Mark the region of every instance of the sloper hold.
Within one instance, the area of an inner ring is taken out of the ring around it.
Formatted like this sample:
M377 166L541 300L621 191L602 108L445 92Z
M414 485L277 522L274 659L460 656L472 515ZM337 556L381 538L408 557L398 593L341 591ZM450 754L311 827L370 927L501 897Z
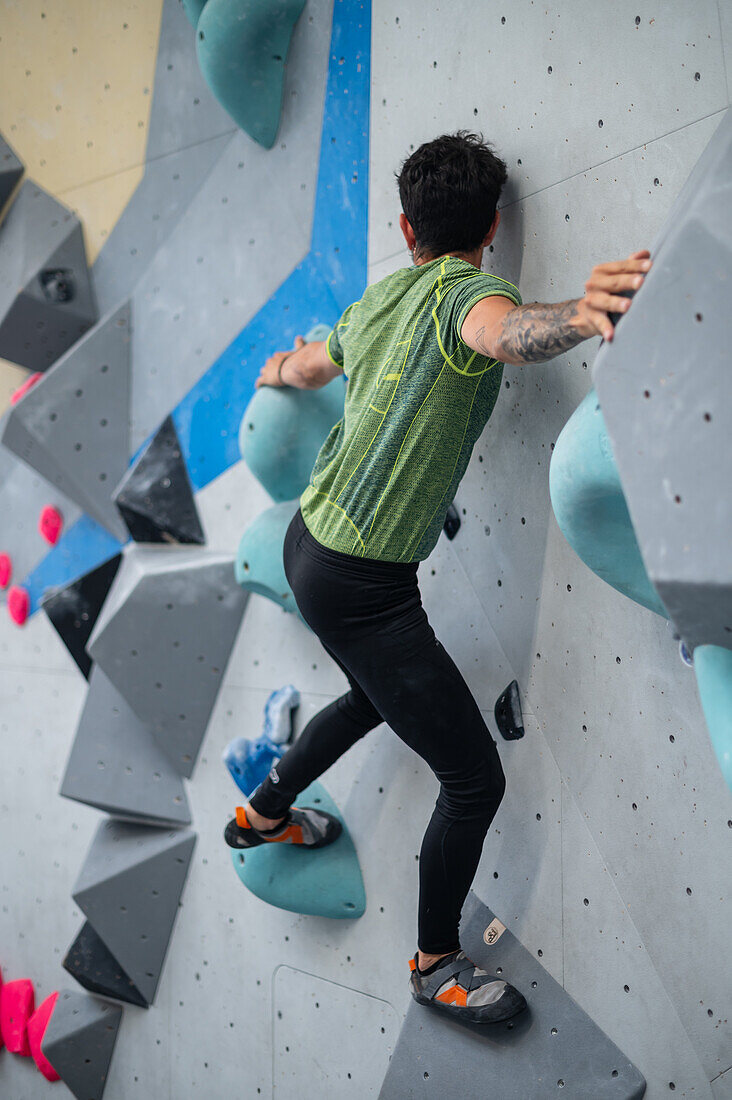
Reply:
M297 799L297 806L313 806L338 817L344 829L335 842L321 849L311 850L288 844L265 844L245 852L234 850L231 855L233 865L240 880L252 893L266 903L291 912L339 919L356 919L364 914L366 906L366 896L355 846L336 804L321 784L315 780Z
M519 692L518 682L514 679L501 694L497 699L494 709L494 715L499 731L505 740L514 740L522 738L525 732L523 724L522 711Z
M73 891L73 897L98 935L142 996L150 1004L154 999L196 838L191 831L166 831L107 819L99 825Z
M148 1003L91 926L87 920L82 927L62 963L67 972L86 989L93 993L130 1003L140 1007L148 1008Z
M652 256L653 266L627 314L619 322L613 342L602 346L595 361L594 378L630 514L648 576L689 649L704 644L732 647L732 501L728 489L732 476L729 442L729 305L732 276L732 112L727 112L676 202Z
M10 146L0 133L0 218L2 218L4 208L12 194L24 171L23 165Z
M122 542L127 540L127 531L110 497L111 489L122 477L129 460L130 344L130 307L125 303L106 317L55 364L10 412L5 423L2 441L9 449L59 489Z
M50 590L44 595L41 606L85 677L89 678L92 662L86 650L86 645L121 562L121 555L117 554L93 570L62 588Z
M121 1007L104 1002L75 991L60 991L41 1045L42 1053L69 1089L78 1100L101 1100L104 1093L110 1064L122 1015Z
M380 1093L380 1100L409 1100L413 1098L475 1095L475 1081L489 1082L489 1094L503 1100L543 1100L556 1094L568 1100L636 1100L645 1094L645 1079L615 1045L478 898L471 892L465 906L460 940L468 956L489 973L498 972L526 995L530 1007L521 1015L501 1024L460 1026L445 1020L440 1014L415 1003L410 1005Z
M305 0L207 0L198 20L196 38L197 54L202 74L217 100L241 128L265 148L271 148L275 141L280 120L286 60L294 27L305 5Z
M237 552L235 567L235 577L238 584L244 589L261 595L273 601L286 611L298 613L296 602L284 571L283 556L284 539L289 525L299 505L299 499L277 504L266 510L253 520L243 534Z
M92 670L87 696L60 789L61 796L91 805L114 816L144 823L164 826L190 824L191 817L183 779L148 731L101 669L95 666Z
M129 469L113 493L113 498L132 537L136 542L205 544L205 539L194 500L193 492L176 430L172 418L168 416L136 461Z
M87 264L81 224L73 212L59 203L34 183L26 181L21 186L8 211L0 230L0 356L36 371L45 371L96 322L98 314Z
M292 388L262 387L255 392L244 413L239 432L239 446L242 457L253 474L276 502L290 501L301 495L309 482L312 469L320 449L334 426L342 419L346 389L342 378L336 378L321 389L309 391Z
M152 734L180 773L190 778L248 599L234 581L232 557L201 551L144 549L134 546L125 551L123 562L88 644L88 651Z

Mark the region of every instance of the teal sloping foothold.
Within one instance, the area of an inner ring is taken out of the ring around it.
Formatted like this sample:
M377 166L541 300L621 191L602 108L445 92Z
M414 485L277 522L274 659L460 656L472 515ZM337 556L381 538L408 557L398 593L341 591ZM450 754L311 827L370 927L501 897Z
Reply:
M186 15L193 28L197 28L200 17L207 0L182 0L182 5Z
M557 439L550 466L550 496L557 522L566 540L586 565L611 586L648 609L667 618L666 611L647 575L630 517L596 392L592 390L574 412Z
M721 769L728 786L732 791L732 651L716 645L701 645L694 648L694 668L704 715L712 743Z
M290 612L298 612L295 600L285 575L283 560L283 543L288 526L299 505L299 499L277 504L260 514L245 531L240 542L235 561L235 579L242 588L264 596Z
M305 5L305 0L207 0L198 22L196 38L198 59L203 76L216 98L238 125L260 144L267 148L273 147L279 125L282 101L285 64L293 29Z
M291 500L300 495L308 485L313 466L321 447L329 434L343 417L345 390L342 378L336 378L319 390L303 390L291 388L262 387L255 392L242 418L239 437L240 453L250 470L275 501Z
M253 894L268 904L295 913L340 919L347 918L355 919L363 915L366 907L366 896L355 847L336 805L323 786L315 780L297 799L297 806L313 806L337 816L343 824L343 833L334 843L321 849L311 850L288 844L265 844L246 852L232 851L232 862L241 881Z

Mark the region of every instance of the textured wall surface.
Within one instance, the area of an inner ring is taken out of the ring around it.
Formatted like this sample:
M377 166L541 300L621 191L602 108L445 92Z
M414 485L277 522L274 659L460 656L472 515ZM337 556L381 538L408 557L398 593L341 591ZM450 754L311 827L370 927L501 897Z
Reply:
M474 890L647 1078L650 1100L673 1096L719 1100L732 1094L729 859L732 804L709 744L693 678L666 623L606 586L575 557L553 521L548 494L548 466L556 435L589 389L596 342L589 342L547 365L505 369L503 391L456 498L463 526L453 542L443 539L419 572L424 601L438 635L458 663L492 728L494 699L515 675L522 687L526 737L499 745L509 790L485 846ZM414 949L418 849L437 789L431 773L383 726L375 730L324 776L356 843L367 893L367 912L356 922L301 917L266 907L241 888L220 835L237 795L219 755L231 738L258 735L270 691L291 681L303 693L296 728L343 690L344 679L303 624L264 599L251 596L187 795L198 839L155 1005L147 1011L126 1005L105 1095L108 1100L206 1096L360 1098L377 1095L409 1001L406 960ZM410 262L399 233L394 172L411 146L447 130L478 128L493 142L510 167L499 232L484 267L518 284L525 301L577 297L592 265L650 245L731 99L732 9L729 0L601 5L562 0L552 5L375 0L372 9L369 280ZM310 0L293 38L280 137L269 154L233 128L201 83L189 24L177 0L164 0L144 178L95 265L102 311L126 295L134 301L132 434L140 444L266 301L309 248L331 17L330 0ZM38 1001L53 989L72 984L60 964L83 919L70 894L101 815L58 794L87 685L42 612L20 630L0 614L0 962L5 978L33 977ZM240 462L198 492L196 499L209 550L233 553L244 528L272 502ZM31 1064L0 1053L0 1096L40 1100L49 1088ZM102 196L99 226L109 224L130 163L120 161L110 171L109 210ZM0 35L16 26L16 3L0 0ZM7 131L5 74L0 71L0 131ZM26 53L42 65L42 43L25 40ZM137 122L135 97L118 109ZM315 1000L328 1003L320 1032ZM56 120L39 106L38 127Z

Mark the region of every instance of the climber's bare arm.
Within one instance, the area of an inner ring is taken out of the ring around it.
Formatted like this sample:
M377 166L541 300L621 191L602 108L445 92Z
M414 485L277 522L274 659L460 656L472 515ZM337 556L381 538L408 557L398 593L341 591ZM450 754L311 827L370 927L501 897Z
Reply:
M509 299L498 296L482 299L468 313L461 331L462 339L477 352L505 363L524 364L545 361L569 350L585 339L600 334L607 342L613 339L614 327L608 313L625 313L631 305L630 299L620 296L622 291L637 291L651 265L649 251L639 251L624 260L597 265L585 285L584 298L549 304L535 303L516 307Z
M297 336L293 350L286 352L277 352L266 361L255 384L256 388L267 386L277 387L288 386L303 389L315 389L320 388L342 373L342 368L336 366L327 355L325 342L317 341L306 343L301 336Z

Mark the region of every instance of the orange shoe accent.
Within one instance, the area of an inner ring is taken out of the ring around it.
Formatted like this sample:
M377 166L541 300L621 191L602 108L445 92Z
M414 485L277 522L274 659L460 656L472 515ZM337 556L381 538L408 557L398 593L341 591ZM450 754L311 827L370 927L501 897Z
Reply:
M248 829L252 828L246 816L245 807L237 806L236 809L236 823L241 828Z
M457 984L435 997L435 1000L438 1000L449 1005L455 1005L464 1007L467 1006L467 991Z
M415 971L416 967L416 962L414 958L413 957L409 959L409 963L410 971Z
M298 825L289 825L282 835L273 838L269 838L269 842L286 842L290 840L295 844L303 845L303 838L302 827Z

